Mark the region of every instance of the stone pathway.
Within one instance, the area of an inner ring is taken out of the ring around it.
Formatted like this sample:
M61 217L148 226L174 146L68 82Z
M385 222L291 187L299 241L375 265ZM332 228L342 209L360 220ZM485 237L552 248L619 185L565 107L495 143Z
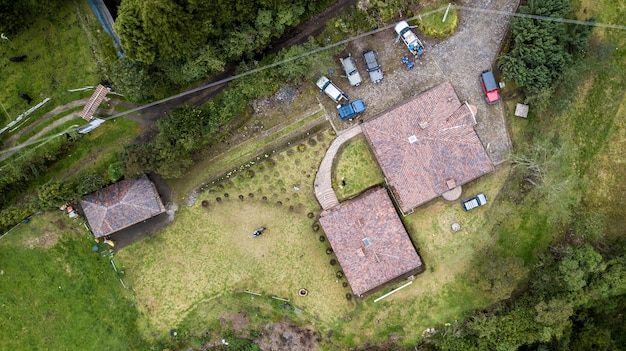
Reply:
M356 125L340 133L337 138L332 143L328 149L321 163L315 178L315 195L323 210L327 210L340 204L332 187L332 168L333 162L338 150L342 144L363 132L360 125Z

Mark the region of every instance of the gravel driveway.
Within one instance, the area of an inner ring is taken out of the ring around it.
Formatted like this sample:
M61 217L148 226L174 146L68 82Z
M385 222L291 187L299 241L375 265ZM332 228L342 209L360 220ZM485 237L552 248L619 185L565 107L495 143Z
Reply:
M452 83L460 99L470 102L478 107L476 130L494 164L500 164L507 158L511 145L506 128L502 103L492 106L487 106L479 81L479 76L482 71L491 68L494 62L507 27L510 17L490 15L478 12L468 11L461 11L459 18L459 30L452 36L446 40L432 47L431 52L446 76ZM466 6L511 12L515 10L518 4L518 0L482 0L474 1L466 0L461 3Z
M511 145L505 123L502 105L488 106L485 102L479 80L479 76L482 71L492 67L510 18L503 16L488 15L478 12L460 10L458 27L454 35L442 41L427 38L423 40L425 47L425 53L420 59L416 59L416 66L408 72L401 62L402 57L410 53L401 42L395 42L395 33L393 28L351 43L346 50L356 58L357 66L363 78L363 84L356 88L350 87L341 69L329 77L353 99L362 98L365 102L368 109L362 118L369 119L445 81L451 81L461 101L465 101L478 107L477 122L476 129L494 164L500 164L507 158ZM377 52L385 77L381 83L375 84L370 81L361 54L364 49L373 49ZM518 4L518 0L464 0L459 4L471 7L513 12ZM355 122L342 122L336 117L335 108L331 100L326 98L320 98L336 128L340 130L346 129ZM418 36L423 37L418 31Z

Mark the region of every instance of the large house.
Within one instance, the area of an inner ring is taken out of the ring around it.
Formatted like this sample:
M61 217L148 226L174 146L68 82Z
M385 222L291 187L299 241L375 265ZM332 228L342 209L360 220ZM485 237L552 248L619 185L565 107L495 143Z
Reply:
M378 163L382 170L386 181L399 208L403 214L408 214L416 207L483 175L493 170L493 166L474 128L476 107L460 102L451 84L447 82L433 88L363 124L362 128Z
M406 278L423 271L423 265L403 225L385 188L379 187L370 190L353 199L343 202L328 210L323 212L319 220L354 294L359 297L371 292L385 283Z
M144 175L137 179L128 179L118 182L84 197L80 203L94 235L97 238L106 236L158 215L166 211L164 207L154 184Z

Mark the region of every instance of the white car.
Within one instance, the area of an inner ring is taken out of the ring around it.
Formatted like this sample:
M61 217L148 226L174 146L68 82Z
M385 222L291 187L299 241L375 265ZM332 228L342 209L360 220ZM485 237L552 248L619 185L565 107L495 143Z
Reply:
M473 197L462 201L462 206L465 211L469 211L473 209L487 204L487 196L483 193L481 193Z
M318 80L316 84L321 90L323 92L327 95L337 103L343 99L349 100L348 96L342 91L329 79L325 76L321 76Z

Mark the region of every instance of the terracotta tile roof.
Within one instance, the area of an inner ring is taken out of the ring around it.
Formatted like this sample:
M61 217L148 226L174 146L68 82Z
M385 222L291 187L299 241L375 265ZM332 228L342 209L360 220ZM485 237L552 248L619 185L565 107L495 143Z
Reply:
M385 176L387 182L402 212L407 214L414 208L439 196L449 190L449 185L460 186L493 170L493 165L486 152L473 127L476 123L474 117L476 109L460 102L451 84L447 82L436 87L362 125L363 131Z
M383 284L408 273L414 274L422 270L422 263L385 189L379 187L371 190L354 199L344 202L330 210L326 211L320 218L320 222L333 249L344 273L355 295L359 296Z
M95 237L100 237L105 236L165 212L165 209L154 185L144 174L141 178L123 180L94 193L85 196L81 202L82 209L91 227Z

